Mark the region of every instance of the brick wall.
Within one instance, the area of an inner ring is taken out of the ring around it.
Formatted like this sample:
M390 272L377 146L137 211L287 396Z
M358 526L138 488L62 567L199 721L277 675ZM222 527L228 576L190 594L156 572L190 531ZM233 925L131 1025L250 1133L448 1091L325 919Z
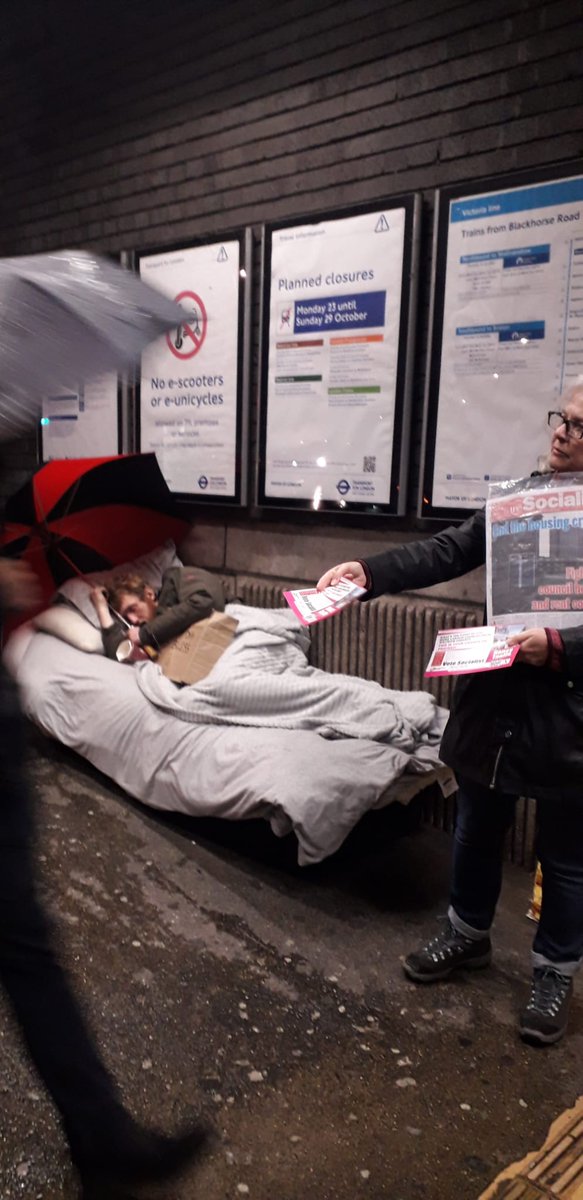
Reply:
M440 185L575 159L583 150L581 63L582 0L491 0L488 6L450 0L290 0L280 7L257 0L143 2L5 0L3 37L0 46L0 153L4 171L0 201L0 253L32 252L73 244L113 251L175 242L260 222L418 190L424 195L420 348L425 344L433 188ZM195 528L201 555L210 566L247 570L293 578L310 578L321 562L419 534L413 516L384 530L351 528L337 518L307 517L298 553L298 515L270 517L260 526L247 517L209 517L207 509ZM421 366L415 381L416 430L419 426L423 378ZM456 596L477 599L480 585L456 585ZM413 484L419 438L413 445ZM273 554L265 555L266 536Z

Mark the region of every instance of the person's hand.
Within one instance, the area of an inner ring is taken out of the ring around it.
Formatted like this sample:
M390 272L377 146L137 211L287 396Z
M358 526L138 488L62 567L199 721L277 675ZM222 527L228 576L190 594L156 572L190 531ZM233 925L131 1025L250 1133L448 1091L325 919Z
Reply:
M104 611L108 611L107 593L106 588L102 585L96 585L91 588L90 594L90 598L97 612Z
M510 636L507 643L509 646L520 645L520 650L515 660L536 667L544 666L548 658L548 642L544 628L533 628Z
M127 638L129 639L133 646L141 646L140 637L140 630L139 626L131 626L127 631Z
M107 599L107 589L102 585L97 585L91 588L90 594L90 598L96 610L101 629L107 629L114 625L113 617L110 611Z
M336 585L342 577L348 578L358 586L366 588L367 584L366 574L363 567L360 562L353 561L351 562L345 562L331 568L322 575L317 584L317 590L322 591L327 587Z
M28 563L18 560L0 559L0 605L9 610L23 610L35 608L41 603L42 595L39 581Z

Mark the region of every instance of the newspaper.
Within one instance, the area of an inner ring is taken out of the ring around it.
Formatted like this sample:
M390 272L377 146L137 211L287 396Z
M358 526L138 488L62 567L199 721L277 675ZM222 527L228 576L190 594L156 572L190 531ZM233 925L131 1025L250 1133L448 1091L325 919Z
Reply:
M583 474L559 473L491 485L486 510L487 590L487 623L501 625L519 622L526 628L550 626L560 628L583 623Z

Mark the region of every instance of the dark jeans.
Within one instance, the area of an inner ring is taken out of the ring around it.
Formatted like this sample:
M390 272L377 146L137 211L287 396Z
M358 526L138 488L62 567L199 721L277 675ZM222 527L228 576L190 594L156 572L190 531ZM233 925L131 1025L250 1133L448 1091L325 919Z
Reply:
M16 690L0 666L0 981L5 989L33 1061L59 1111L75 1160L92 1160L128 1122L115 1086L101 1061L71 987L55 953L50 927L36 895L32 846L33 820L31 801L23 772L24 730Z
M541 914L533 945L535 966L545 963L562 964L572 973L583 956L583 795L580 803L537 801L536 853L541 863L543 875L543 893ZM474 930L488 931L492 923L501 887L504 838L513 821L517 797L499 792L458 777L459 786L454 844L451 906L461 921Z

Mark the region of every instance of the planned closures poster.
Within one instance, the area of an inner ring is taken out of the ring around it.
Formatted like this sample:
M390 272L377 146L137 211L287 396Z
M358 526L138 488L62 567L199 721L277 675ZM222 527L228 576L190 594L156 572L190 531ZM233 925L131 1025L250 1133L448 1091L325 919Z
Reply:
M426 449L425 510L475 509L485 503L489 482L528 475L548 448L547 410L556 408L559 395L583 370L583 175L464 196L441 193L440 202L433 360L428 411L429 438Z
M410 251L413 199L408 209L400 206L267 230L265 291L268 298L268 335L263 347L262 477L260 503L293 503L312 508L363 505L396 508L395 491L401 462L394 449L402 434L402 413L397 411L403 388L399 373L405 359L407 312L402 316L403 285L410 282L405 268L406 248Z
M149 346L142 356L140 395L140 447L143 452L154 451L172 493L230 500L237 499L240 469L237 451L241 417L240 341L242 337L240 316L241 246L239 239L188 248L140 256L139 272L148 283L175 299L184 311L184 323Z

